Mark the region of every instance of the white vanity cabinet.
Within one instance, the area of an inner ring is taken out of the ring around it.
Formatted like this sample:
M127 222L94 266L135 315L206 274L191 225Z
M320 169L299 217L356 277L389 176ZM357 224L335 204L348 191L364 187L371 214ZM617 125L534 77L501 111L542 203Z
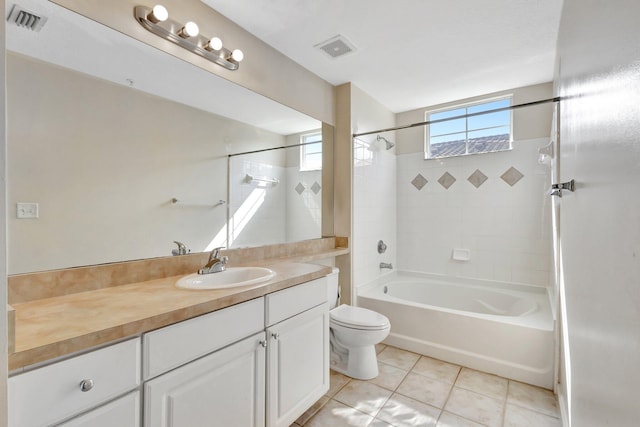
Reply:
M245 426L250 427L264 427L265 389L264 379L265 361L264 332L255 335L158 377L145 384L145 427Z
M329 365L328 332L329 318L327 302L298 315L269 327L266 332L271 339L268 346L267 363L267 426L272 427L288 427L303 413L328 391L329 385Z
M294 287L270 294L266 296L268 350L267 355L267 427L288 427L313 404L329 390L329 315L327 297L326 278L322 278Z
M270 294L264 297L224 309L151 332L143 337L145 379L144 392L144 427L190 427L209 426L240 427L288 427L327 391L329 386L329 333L326 277Z
M117 398L135 390L140 384L140 339L136 338L93 351L10 377L8 386L9 396L9 427L20 427L55 425L85 411L92 410L65 424L76 426L103 426L116 425L124 427L138 427L140 420L139 400L135 391L128 400L121 401Z
M145 354L144 365L145 378L155 377L144 384L144 427L253 426L264 426L265 388L265 353L266 345L264 329L264 298L259 298L169 326L146 334L143 338Z

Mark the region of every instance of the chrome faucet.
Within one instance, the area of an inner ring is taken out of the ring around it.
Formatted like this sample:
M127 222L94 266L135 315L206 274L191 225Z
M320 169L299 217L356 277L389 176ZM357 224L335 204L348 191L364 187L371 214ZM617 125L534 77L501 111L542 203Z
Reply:
M228 261L228 257L224 256L220 257L220 250L225 248L223 247L219 247L212 250L210 254L209 259L206 265L202 268L198 270L198 274L205 274L216 273L224 271L226 267Z
M379 266L380 269L393 269L393 267L391 263L387 263L381 262Z
M189 252L188 251L185 245L182 243L178 241L174 241L174 242L178 247L177 249L173 249L172 251L172 255L175 256L181 255L185 255Z

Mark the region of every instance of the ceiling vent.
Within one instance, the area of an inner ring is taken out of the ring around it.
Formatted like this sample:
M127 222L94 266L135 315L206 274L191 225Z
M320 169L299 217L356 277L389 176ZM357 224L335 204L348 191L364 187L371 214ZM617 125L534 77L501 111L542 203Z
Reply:
M328 55L333 58L336 58L356 51L356 47L343 36L338 35L314 46L325 52Z
M22 8L15 3L7 19L8 22L16 24L16 25L36 32L40 31L46 22L47 18L26 10Z

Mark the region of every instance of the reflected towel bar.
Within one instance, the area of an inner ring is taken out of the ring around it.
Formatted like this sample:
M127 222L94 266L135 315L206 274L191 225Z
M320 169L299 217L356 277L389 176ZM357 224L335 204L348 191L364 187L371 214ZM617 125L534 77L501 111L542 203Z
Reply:
M226 204L226 201L221 199L217 202L214 204L203 204L201 203L187 202L174 197L170 199L170 203L174 205L177 204L187 205L198 206L206 206L215 207Z
M265 183L272 184L273 186L277 185L280 181L280 180L276 178L260 177L255 177L251 175L247 174L246 173L245 180L243 180L247 183L254 183L252 182Z

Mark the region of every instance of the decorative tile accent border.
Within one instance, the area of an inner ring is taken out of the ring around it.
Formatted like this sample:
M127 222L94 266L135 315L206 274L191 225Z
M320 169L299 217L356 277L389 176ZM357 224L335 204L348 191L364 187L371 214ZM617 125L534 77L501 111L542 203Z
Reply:
M457 179L447 172L445 172L438 180L438 181L445 189L449 189L455 182L456 180Z
M513 186L525 176L520 172L520 171L513 167L510 167L506 172L501 175L501 179L511 186Z
M311 187L311 189L313 192L316 196L321 189L321 188L320 184L316 181Z
M477 168L467 179L471 184L478 188L489 178Z
M298 183L296 187L295 186L295 191L300 195L305 191L305 187L302 183Z
M421 190L428 182L421 174L418 174L411 182L411 183L417 190Z
M513 186L525 176L519 170L512 166L499 177L505 182L511 186ZM489 179L483 172L477 169L466 179L476 188L478 188L482 185ZM448 189L457 181L455 177L448 172L444 172L438 181L445 189ZM419 173L412 179L411 183L417 190L421 190L429 181L421 174Z

